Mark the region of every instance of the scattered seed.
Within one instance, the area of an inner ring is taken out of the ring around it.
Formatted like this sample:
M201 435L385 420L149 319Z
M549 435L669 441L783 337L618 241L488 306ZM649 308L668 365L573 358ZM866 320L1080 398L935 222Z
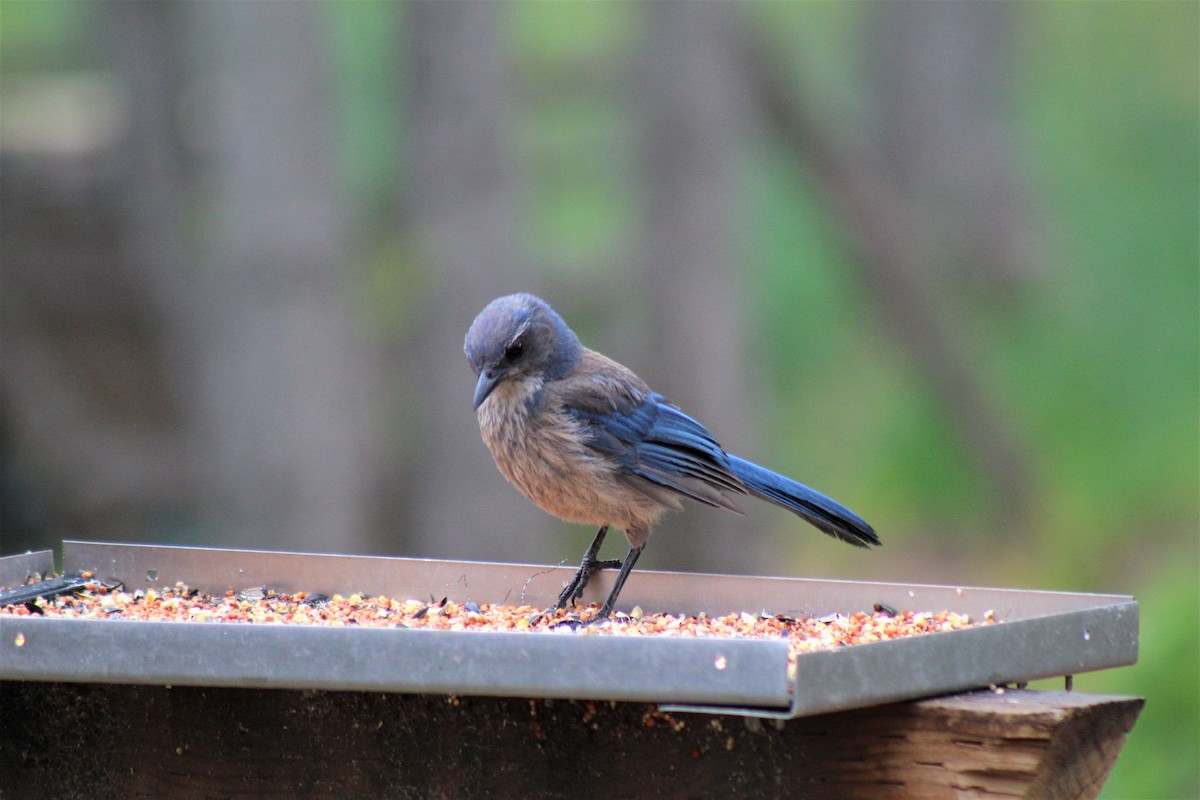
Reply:
M786 639L789 644L788 675L796 675L796 658L806 653L999 622L990 610L979 621L951 611L902 611L880 604L874 612L836 613L812 619L792 612L785 614L735 612L717 616L655 613L635 608L632 613L596 623L597 605L579 607L574 611L535 611L528 605L499 605L412 599L296 593L292 596L258 588L216 595L200 592L178 582L172 587L124 592L118 583L45 599L0 608L2 615L196 622L212 624L286 624L499 631L596 636L604 635ZM714 670L728 670L728 656L713 657ZM675 726L660 717L651 717L653 724Z

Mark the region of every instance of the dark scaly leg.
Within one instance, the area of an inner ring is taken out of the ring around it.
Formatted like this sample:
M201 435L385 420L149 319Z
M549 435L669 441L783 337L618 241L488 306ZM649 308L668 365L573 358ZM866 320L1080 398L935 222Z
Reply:
M625 582L633 568L645 545L638 547L632 547L621 565L620 571L608 596L596 616L591 621L605 620L611 613L615 605L618 596Z
M598 531L594 540L585 553L579 568L570 583L564 588L557 601L555 609L562 609L579 599L592 574L600 569L622 566L622 562L615 560L597 560L596 556L600 549L608 530L609 525L602 525Z

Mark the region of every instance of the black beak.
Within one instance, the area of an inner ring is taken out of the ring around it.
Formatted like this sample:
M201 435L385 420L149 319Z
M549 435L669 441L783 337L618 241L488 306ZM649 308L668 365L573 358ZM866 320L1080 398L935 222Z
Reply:
M477 410L480 406L501 382L504 374L494 370L486 369L480 372L474 393L473 402L473 408Z

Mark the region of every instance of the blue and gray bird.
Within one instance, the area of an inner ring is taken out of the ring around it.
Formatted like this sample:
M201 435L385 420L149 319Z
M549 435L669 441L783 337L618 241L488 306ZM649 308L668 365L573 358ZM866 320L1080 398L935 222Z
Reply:
M620 566L619 574L595 619L610 616L624 583L647 542L652 524L665 512L682 510L681 498L741 513L733 498L749 494L788 509L830 536L859 547L881 544L872 527L846 507L808 487L724 451L710 432L622 365L582 345L576 335L549 305L533 295L521 293L501 297L488 304L468 329L463 350L478 378L473 400L483 438L501 472L525 496L544 510L566 521L600 526L575 575L557 600L559 610L576 601L596 569ZM610 525L623 529L630 548L623 562L596 559Z

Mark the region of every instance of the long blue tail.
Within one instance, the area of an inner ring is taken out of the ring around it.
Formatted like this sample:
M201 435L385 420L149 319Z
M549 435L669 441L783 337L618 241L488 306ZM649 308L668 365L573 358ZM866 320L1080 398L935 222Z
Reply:
M827 534L848 543L862 548L882 543L870 525L847 508L811 488L745 460L729 454L728 459L734 473L754 495L793 512Z

